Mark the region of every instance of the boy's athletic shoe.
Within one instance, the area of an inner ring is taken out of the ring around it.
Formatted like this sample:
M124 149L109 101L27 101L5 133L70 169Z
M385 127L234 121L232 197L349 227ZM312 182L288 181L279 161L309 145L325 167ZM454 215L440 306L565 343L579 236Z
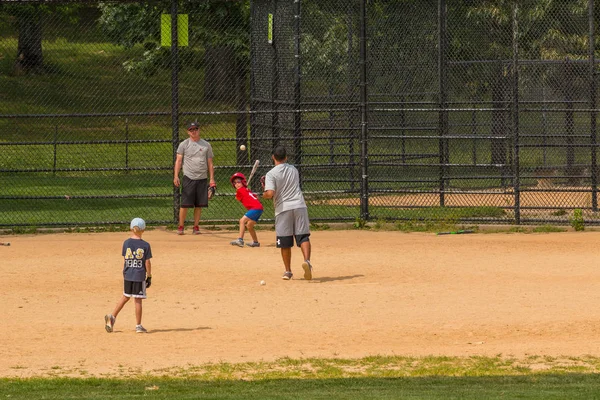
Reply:
M230 242L231 245L242 247L244 246L244 240L239 238L235 240Z
M292 279L293 275L291 271L287 271L283 274L282 279L284 280L288 280Z
M260 247L260 243L258 242L249 242L251 243L247 243L246 246L251 247Z
M312 266L309 260L306 260L303 264L302 262L302 267L304 271L304 279L307 280L311 280L312 278Z
M201 234L200 229L199 231L199 226L194 226L193 229L193 234L196 235Z
M115 322L115 317L114 317L111 315L105 315L105 328L108 333L114 332L113 331L114 324Z
M147 333L147 330L141 325L136 325L136 333Z
M179 235L183 235L184 233L184 226L179 226L177 230L177 234Z

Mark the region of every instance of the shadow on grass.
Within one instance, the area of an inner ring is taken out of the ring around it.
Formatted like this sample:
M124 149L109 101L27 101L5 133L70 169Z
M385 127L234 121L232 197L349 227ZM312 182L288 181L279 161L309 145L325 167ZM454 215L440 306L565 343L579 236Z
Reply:
M566 373L562 374L535 374L515 376L456 377L448 376L402 377L391 378L379 377L368 377L321 379L289 379L239 380L232 373L230 378L218 379L147 377L133 379L59 378L0 379L0 392L4 397L12 399L30 399L34 398L55 399L73 398L82 399L131 399L135 398L158 399L320 399L326 400L339 399L484 399L591 399L600 396L600 380L597 374Z

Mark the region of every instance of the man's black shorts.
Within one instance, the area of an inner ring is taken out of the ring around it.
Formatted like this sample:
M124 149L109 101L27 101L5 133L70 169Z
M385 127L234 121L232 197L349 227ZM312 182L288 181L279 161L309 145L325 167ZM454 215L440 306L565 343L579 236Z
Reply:
M183 178L182 187L181 208L208 207L208 179L192 180L184 175Z

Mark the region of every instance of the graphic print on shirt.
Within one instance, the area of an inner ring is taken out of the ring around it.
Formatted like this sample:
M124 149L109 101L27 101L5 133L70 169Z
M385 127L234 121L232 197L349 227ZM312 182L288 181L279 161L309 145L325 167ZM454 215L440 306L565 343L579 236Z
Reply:
M124 256L125 260L125 267L134 268L143 268L144 249L138 248L133 251L132 249L128 247Z

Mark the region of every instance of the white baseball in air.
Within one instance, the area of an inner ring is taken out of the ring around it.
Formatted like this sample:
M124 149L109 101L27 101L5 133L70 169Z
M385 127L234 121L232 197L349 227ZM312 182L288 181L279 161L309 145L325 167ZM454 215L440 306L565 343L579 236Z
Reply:
M260 284L262 286L266 285L266 283L263 279L262 281L261 279Z
M242 145L239 147L241 151L245 151L246 150L246 146L244 145Z

